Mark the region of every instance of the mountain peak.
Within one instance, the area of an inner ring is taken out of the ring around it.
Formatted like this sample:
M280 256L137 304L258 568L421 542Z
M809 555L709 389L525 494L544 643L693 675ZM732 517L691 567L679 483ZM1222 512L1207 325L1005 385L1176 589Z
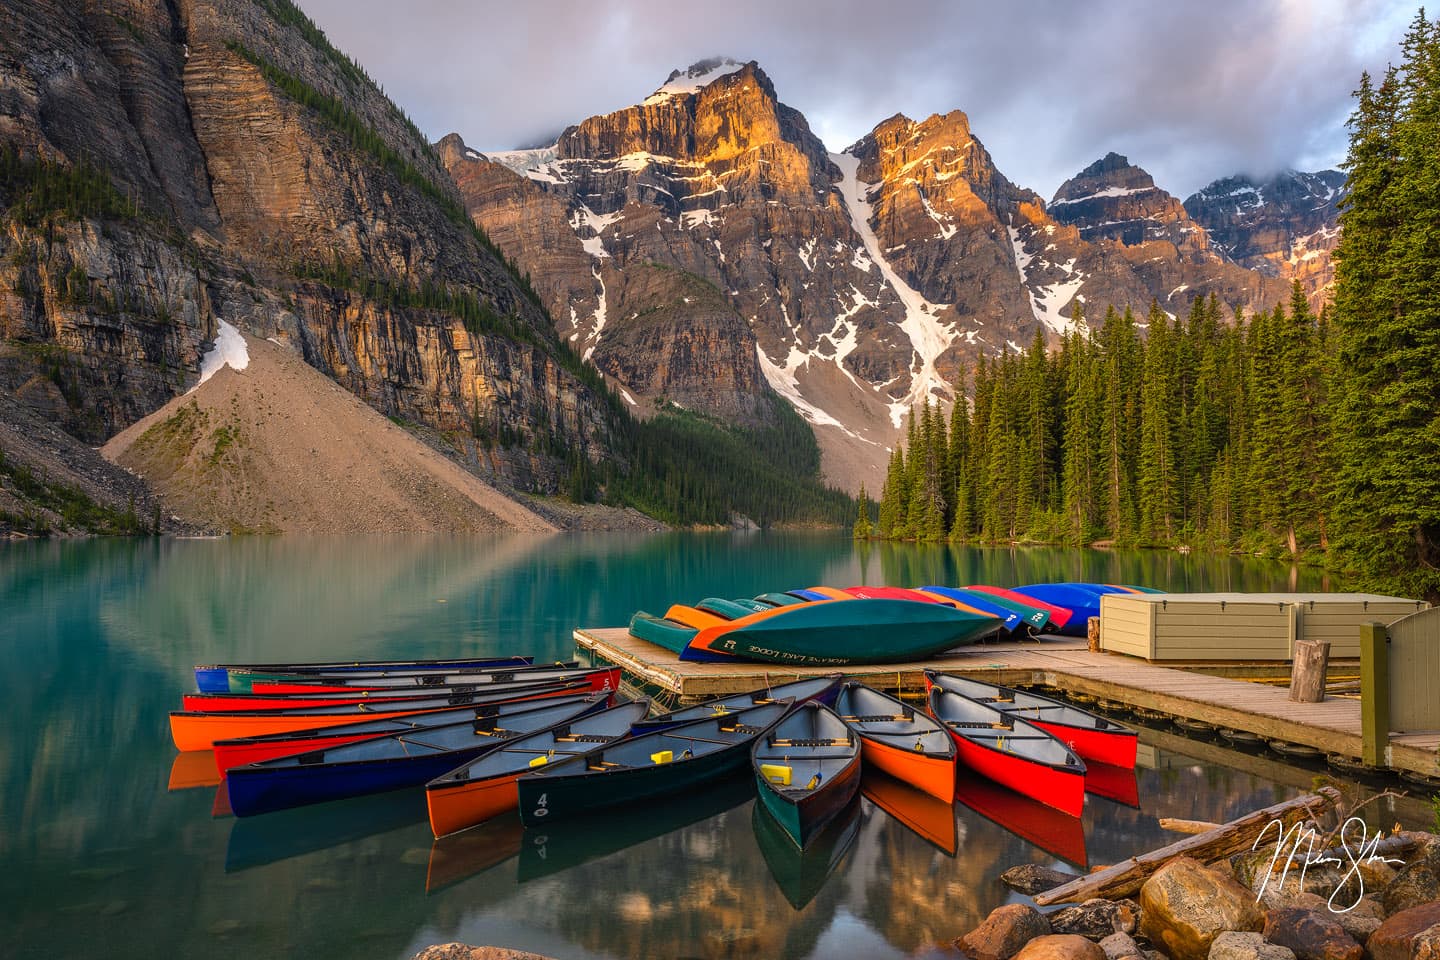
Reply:
M664 83L649 97L644 101L644 105L651 105L669 100L673 97L694 94L722 77L738 72L748 67L758 68L754 61L744 62L728 57L717 56L701 60L683 69L677 69L671 72Z
M1052 206L1096 197L1127 195L1156 189L1151 175L1142 168L1131 164L1128 158L1112 151L1088 166L1060 186L1051 202Z

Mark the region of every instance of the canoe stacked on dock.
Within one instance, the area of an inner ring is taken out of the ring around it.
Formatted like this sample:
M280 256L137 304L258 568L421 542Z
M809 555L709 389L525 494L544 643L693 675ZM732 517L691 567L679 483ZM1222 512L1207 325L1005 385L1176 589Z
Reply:
M933 585L911 589L889 586L856 586L842 589L820 586L760 594L752 599L706 598L693 606L673 604L662 617L639 610L632 617L629 628L633 636L674 652L684 661L719 662L745 660L793 665L838 665L913 661L977 641L988 634L1020 631L1084 635L1089 617L1098 616L1100 597L1106 594L1149 592L1146 588L1086 583L1057 583L1020 586L1012 589L983 585L960 587Z
M772 593L755 600L704 599L693 607L673 604L662 618L642 611L633 615L629 630L635 636L677 653L681 660L707 662L743 660L809 666L899 662L927 657L974 641L1004 627L1001 619L989 613L939 602L916 591L862 588L845 591L817 587L787 593L794 603L777 602Z

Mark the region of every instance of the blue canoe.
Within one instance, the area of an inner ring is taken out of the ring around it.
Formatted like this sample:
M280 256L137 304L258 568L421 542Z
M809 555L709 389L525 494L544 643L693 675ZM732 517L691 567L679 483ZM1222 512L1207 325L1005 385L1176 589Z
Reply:
M1008 632L1014 631L1024 625L1020 614L1013 609L994 602L978 591L971 591L941 586L925 586L918 589L924 592L947 598L993 615L1002 619L1004 630Z
M1057 631L1062 634L1074 636L1086 636L1088 618L1100 616L1100 598L1105 594L1130 592L1120 588L1084 583L1049 583L1015 587L1014 592L1052 604L1070 609L1073 615L1064 627Z
M503 717L503 728L491 716L390 736L377 737L328 749L281 757L228 769L225 784L233 813L242 817L298 806L425 784L505 744L517 736L530 734L606 709L612 695L598 694L578 701L544 706Z

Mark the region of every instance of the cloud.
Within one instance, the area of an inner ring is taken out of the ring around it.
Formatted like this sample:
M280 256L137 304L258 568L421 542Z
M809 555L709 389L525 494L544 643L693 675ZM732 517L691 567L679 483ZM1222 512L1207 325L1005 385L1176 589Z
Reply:
M650 3L559 0L505 4L459 0L302 0L304 7L340 48L355 56L433 139L454 130L479 149L502 149L551 137L570 123L637 102L658 86L672 69L717 54L759 60L783 101L801 110L832 151L845 147L896 111L915 117L962 108L1006 176L1049 197L1063 180L1112 148L1148 169L1160 185L1182 197L1220 175L1333 165L1344 156L1344 123L1361 70L1382 71L1415 9L1394 0L1207 0L1203 3L1157 3L1140 0L1021 0L1006 4L928 0L797 2L786 0Z

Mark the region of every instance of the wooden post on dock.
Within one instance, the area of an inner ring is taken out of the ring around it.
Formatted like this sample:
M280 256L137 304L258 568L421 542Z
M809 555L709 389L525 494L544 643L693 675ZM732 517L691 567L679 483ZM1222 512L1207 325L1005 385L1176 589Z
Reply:
M1369 622L1360 624L1362 759L1365 764L1373 766L1385 766L1390 724L1389 683L1389 640L1387 627L1382 623Z
M1329 641L1299 639L1295 642L1289 700L1306 703L1321 702L1324 698L1328 663Z
M1101 630L1100 632L1101 621L1099 617L1090 617L1087 622L1087 636L1088 648L1090 652L1101 652Z

